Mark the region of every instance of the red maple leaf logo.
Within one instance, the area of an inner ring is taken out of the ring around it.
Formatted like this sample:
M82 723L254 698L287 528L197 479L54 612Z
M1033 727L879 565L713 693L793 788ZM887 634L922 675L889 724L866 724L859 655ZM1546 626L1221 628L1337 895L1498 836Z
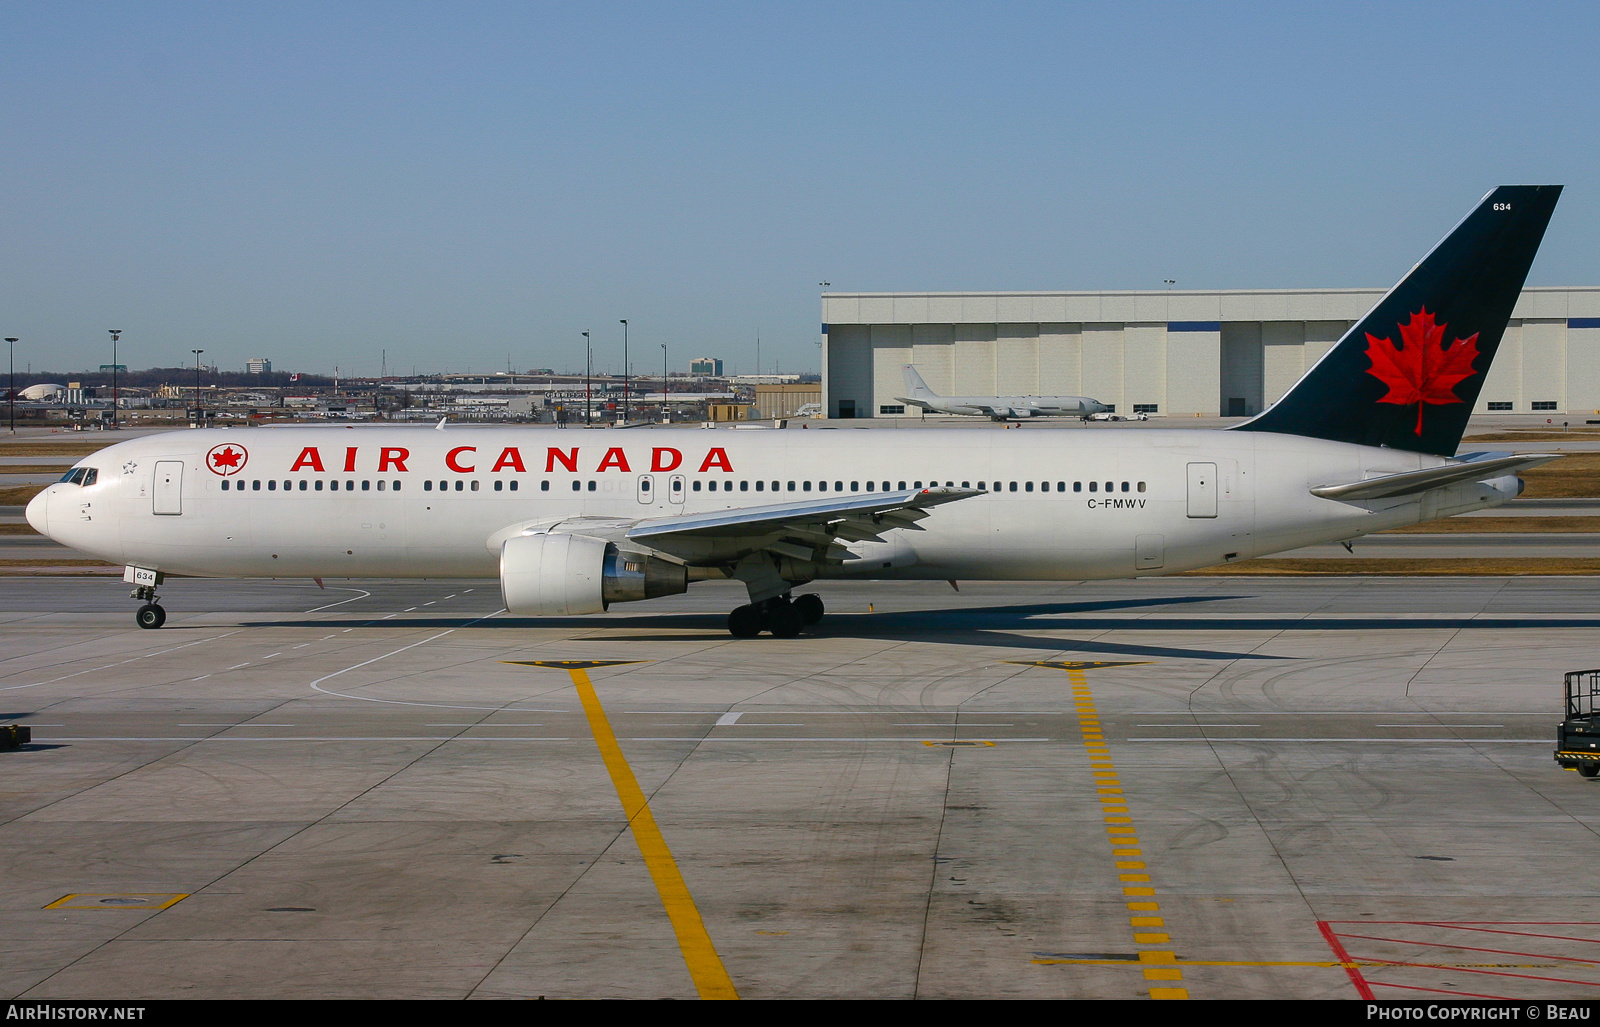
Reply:
M1472 365L1479 352L1476 346L1478 332L1465 339L1457 338L1449 349L1445 349L1442 342L1447 324L1436 323L1435 316L1424 309L1412 315L1409 324L1399 324L1402 347L1397 349L1390 339L1366 334L1369 345L1367 354L1373 364L1368 372L1385 383L1390 389L1378 402L1402 405L1418 404L1416 435L1422 435L1422 413L1424 404L1440 405L1465 402L1452 391L1456 385L1476 373Z
M242 448L224 444L213 448L208 454L210 469L216 474L227 476L238 472L243 467L247 457L246 451Z

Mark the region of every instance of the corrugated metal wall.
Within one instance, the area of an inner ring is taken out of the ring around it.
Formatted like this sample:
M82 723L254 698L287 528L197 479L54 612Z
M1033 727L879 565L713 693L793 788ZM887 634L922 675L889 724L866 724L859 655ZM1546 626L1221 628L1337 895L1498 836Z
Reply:
M943 395L1088 395L1128 413L1141 404L1170 416L1227 415L1231 400L1243 400L1245 413L1254 415L1281 397L1381 295L1381 290L1329 290L1300 292L1194 293L927 294L830 296L823 298L827 345L826 404L829 416L839 416L842 401L860 417L890 416L904 390L901 367L913 363L932 390ZM1511 404L1514 412L1533 412L1533 404L1556 404L1555 411L1600 415L1600 286L1571 289L1530 289L1524 293L1478 402L1481 411L1491 402ZM1079 313L1100 315L1080 321L1048 320L1040 316ZM914 407L902 416L920 416Z

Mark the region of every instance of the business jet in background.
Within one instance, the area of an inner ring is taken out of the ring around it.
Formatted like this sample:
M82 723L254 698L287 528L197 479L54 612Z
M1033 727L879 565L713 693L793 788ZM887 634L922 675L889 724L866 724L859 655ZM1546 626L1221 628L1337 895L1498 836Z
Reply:
M1049 416L1070 416L1085 417L1110 410L1107 406L1092 398L1073 396L969 396L945 397L935 394L926 384L914 365L904 365L902 369L905 386L910 395L896 398L902 402L929 412L963 415L986 416L997 421Z
M1556 457L1455 451L1561 190L1559 186L1499 187L1489 195L1270 409L1230 429L1014 433L948 427L907 433L868 429L619 432L514 428L323 427L174 431L113 445L88 457L27 505L27 519L43 534L83 552L126 565L142 627L159 628L166 618L156 591L167 577L497 577L512 614L562 617L603 612L610 604L681 594L697 581L737 579L749 595L727 618L732 635L793 637L824 615L820 597L795 591L818 578L1083 580L1166 574L1261 556L1498 505L1520 493L1518 472Z

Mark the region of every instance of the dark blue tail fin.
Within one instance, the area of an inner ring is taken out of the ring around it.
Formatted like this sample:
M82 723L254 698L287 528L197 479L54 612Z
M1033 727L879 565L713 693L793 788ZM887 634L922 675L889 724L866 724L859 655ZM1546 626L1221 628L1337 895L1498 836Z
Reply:
M1562 186L1501 186L1490 194L1271 408L1235 430L1282 433L1449 456L1455 453L1559 196Z

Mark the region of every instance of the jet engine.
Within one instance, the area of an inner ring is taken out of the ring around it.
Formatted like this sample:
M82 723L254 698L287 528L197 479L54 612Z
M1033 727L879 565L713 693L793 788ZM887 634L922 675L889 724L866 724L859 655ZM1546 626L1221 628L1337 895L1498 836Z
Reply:
M603 612L610 603L642 600L687 592L687 566L644 553L620 550L616 544L590 536L566 534L538 534L509 538L501 548L500 574L504 603L510 613L545 616L561 616Z

